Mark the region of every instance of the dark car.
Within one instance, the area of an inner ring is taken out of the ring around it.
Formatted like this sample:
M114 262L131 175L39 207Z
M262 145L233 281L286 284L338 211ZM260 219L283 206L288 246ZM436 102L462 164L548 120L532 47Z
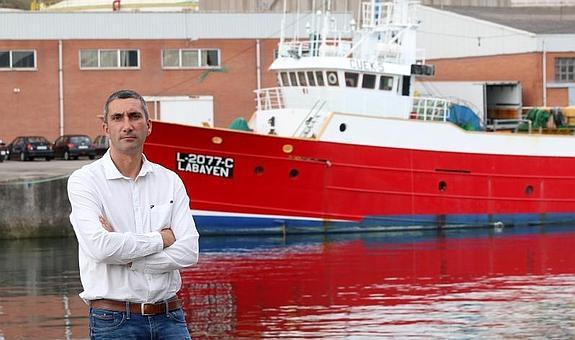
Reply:
M82 156L86 156L90 159L94 159L96 155L95 149L89 136L85 135L63 135L57 139L54 143L53 148L55 157L62 158L66 160L77 159Z
M8 159L8 151L7 146L1 139L0 141L0 162L2 162L7 159Z
M44 158L47 162L54 158L54 154L51 143L44 137L40 136L18 136L8 145L9 159L18 159L22 161L33 160L36 158Z
M109 141L107 136L105 135L98 135L94 140L94 145L96 152L96 156L100 157L105 154L109 147Z

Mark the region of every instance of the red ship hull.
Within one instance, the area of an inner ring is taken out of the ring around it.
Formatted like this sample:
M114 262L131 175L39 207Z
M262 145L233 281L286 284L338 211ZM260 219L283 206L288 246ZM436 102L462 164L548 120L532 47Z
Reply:
M280 137L236 131L154 122L153 131L146 142L145 153L149 159L175 171L183 180L191 200L191 208L195 211L199 231L204 233L233 233L345 231L513 225L567 223L575 220L575 178L572 174L575 164L574 157L551 157L444 152L359 145Z

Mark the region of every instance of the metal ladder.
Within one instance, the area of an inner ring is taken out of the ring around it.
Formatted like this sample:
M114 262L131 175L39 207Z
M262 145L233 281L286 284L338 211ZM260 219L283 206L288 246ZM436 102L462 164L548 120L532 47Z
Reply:
M303 122L304 126L303 130L299 136L302 137L308 137L308 135L311 131L315 124L321 116L321 109L325 106L326 102L325 100L321 101L319 100L314 103L310 111Z

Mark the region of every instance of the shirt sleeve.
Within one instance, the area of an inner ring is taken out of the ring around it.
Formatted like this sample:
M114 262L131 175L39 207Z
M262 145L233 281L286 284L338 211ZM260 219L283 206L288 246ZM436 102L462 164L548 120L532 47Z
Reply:
M174 174L175 179L173 216L170 226L175 236L176 240L173 244L162 251L133 261L131 268L134 270L149 273L162 273L169 272L194 265L198 262L199 248L199 237L189 205L189 198L186 193L185 188L180 178Z
M118 233L105 231L98 218L103 215L101 202L91 184L93 180L76 172L69 177L67 189L72 210L70 217L79 245L86 254L99 262L110 264L126 264L142 257L159 252L163 249L162 237L159 232L153 232L142 234L137 234L129 232Z

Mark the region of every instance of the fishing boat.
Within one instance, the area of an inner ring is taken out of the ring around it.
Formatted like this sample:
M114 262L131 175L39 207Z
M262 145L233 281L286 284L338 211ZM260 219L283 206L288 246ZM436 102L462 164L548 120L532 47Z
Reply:
M435 70L416 47L417 2L401 0L384 3L375 0L362 3L360 19L342 29L335 25L328 11L318 12L309 25L309 38L304 40L280 38L277 58L269 69L277 74L278 87L255 90L256 109L243 130L180 125L157 121L145 146L146 157L175 171L185 183L200 234L339 232L474 227L501 227L575 222L575 140L573 136L470 131L452 122L449 101L441 99L416 97L413 85L417 77L432 76Z

